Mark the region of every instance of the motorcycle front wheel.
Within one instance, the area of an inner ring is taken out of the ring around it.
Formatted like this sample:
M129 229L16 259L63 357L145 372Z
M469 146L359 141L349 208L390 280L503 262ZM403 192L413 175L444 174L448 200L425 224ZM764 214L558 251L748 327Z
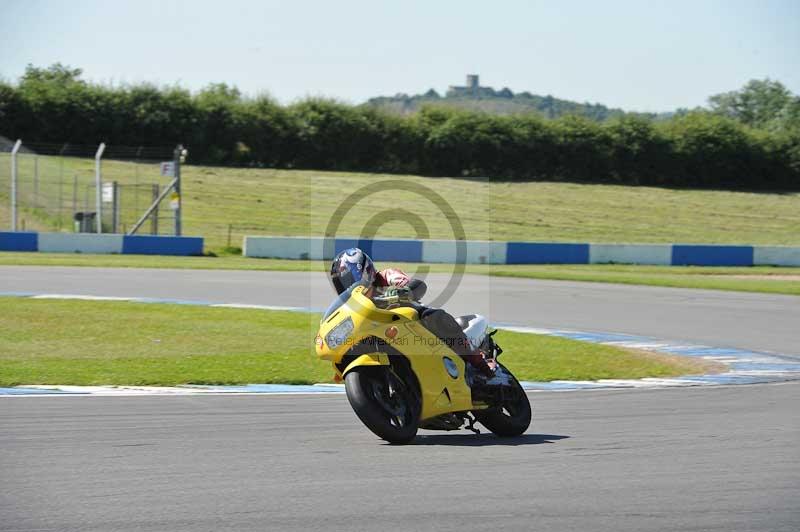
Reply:
M526 393L518 381L507 369L503 368L511 376L512 384L508 389L504 389L505 394L501 403L485 410L473 411L474 417L494 434L503 437L512 437L521 435L529 428L532 417L532 409Z
M391 443L400 444L412 441L417 433L421 407L412 378L397 372L390 366L375 366L371 367L358 367L348 372L345 378L346 395L351 406L363 424L379 437Z

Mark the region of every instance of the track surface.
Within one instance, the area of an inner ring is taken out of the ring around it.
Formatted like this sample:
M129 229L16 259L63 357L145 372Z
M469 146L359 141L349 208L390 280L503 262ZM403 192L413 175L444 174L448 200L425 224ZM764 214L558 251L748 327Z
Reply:
M465 433L424 433L415 446L385 446L362 427L342 396L80 397L0 399L0 531L321 530L531 530L647 531L652 530L800 530L800 425L795 406L800 403L800 383L690 389L534 393L534 425L525 437L508 441ZM467 276L446 308L455 313L482 312L499 322L554 328L623 332L691 342L800 355L800 297ZM0 267L0 292L60 293L316 307L326 307L332 293L323 275L305 273ZM448 276L429 275L431 289L445 285Z
M519 439L500 441L490 435L424 432L415 445L400 447L384 445L361 426L343 396L299 396L10 398L0 402L0 530L81 531L444 530L543 530L642 531L654 530L795 531L800 525L800 426L795 407L800 402L800 383L700 389L534 393L534 430Z
M800 356L800 297L779 295L572 282L534 280L466 275L453 298L443 306L452 313L463 314L478 312L490 316L494 322L540 327L637 334L669 340L774 352ZM130 269L110 268L0 267L0 292L66 293L89 295L166 298L224 303L265 304L325 308L332 299L332 291L324 273ZM432 273L427 277L432 297L446 285L449 275Z

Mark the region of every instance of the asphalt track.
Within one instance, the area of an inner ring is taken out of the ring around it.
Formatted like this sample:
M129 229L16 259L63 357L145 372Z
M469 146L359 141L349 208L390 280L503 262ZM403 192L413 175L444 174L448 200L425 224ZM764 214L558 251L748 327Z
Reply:
M795 409L800 400L800 382L783 384L679 389L535 393L533 428L522 438L505 441L486 435L423 432L414 446L385 446L360 425L343 396L9 397L0 400L0 530L50 531L315 530L631 530L798 530L800 526L800 422ZM798 354L799 297L493 278L467 276L447 308L457 312L482 311L503 322L546 327L626 332L676 340ZM66 293L320 307L327 303L329 288L321 276L295 273L126 270L0 267L0 292ZM428 282L434 287L447 278L431 275Z
M551 281L466 275L444 308L456 314L481 313L500 323L559 329L637 334L673 341L776 352L800 357L800 297L796 296L575 282ZM332 299L332 289L323 273L246 271L168 270L106 268L0 267L0 292L60 293L103 296L145 297L229 303L262 304L325 308ZM427 278L431 300L444 288L450 276L446 274L430 274Z
M796 531L800 525L800 427L795 407L800 401L800 383L694 389L562 392L531 394L536 412L532 431L522 437L505 441L484 434L424 432L414 445L400 447L383 444L359 424L343 396L109 397L9 398L0 401L0 531L89 531L438 530L536 530L647 531L651 530Z

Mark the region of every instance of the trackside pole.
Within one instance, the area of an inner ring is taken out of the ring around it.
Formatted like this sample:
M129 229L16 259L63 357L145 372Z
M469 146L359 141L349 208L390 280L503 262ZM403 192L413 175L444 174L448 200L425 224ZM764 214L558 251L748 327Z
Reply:
M11 195L10 199L11 205L11 231L13 232L17 231L17 182L18 178L17 155L22 143L21 139L18 139L13 146L11 154Z
M159 215L158 204L156 203L156 206L151 217L151 235L158 235L158 221ZM152 199L154 203L158 201L160 194L160 185L156 183L152 185Z
M117 181L113 181L112 184L112 233L117 233L120 225L120 199L119 195L121 188Z
M95 174L96 196L96 231L98 234L102 233L102 184L101 163L101 159L106 146L103 142L99 146L95 156Z
M181 165L185 160L187 152L182 145L178 145L175 149L174 154L174 190L176 205L175 204L174 221L174 232L175 236L182 236L182 208L181 185Z
M131 235L135 234L148 217L155 212L156 216L153 220L153 232L157 233L157 214L159 205L171 191L170 206L174 213L174 236L181 236L182 232L181 201L181 165L185 160L188 152L181 144L175 148L173 161L161 162L161 175L174 178L159 194L157 184L154 188L154 198L152 204L126 234Z

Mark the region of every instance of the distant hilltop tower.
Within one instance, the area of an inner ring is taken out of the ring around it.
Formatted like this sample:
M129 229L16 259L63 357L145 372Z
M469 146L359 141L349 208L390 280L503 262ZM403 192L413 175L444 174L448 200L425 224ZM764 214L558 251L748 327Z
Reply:
M466 86L449 86L447 94L449 96L466 96L477 97L480 91L479 76L478 74L466 74Z
M476 95L479 88L479 75L475 74L468 74L466 77L466 82L467 88L471 90Z

